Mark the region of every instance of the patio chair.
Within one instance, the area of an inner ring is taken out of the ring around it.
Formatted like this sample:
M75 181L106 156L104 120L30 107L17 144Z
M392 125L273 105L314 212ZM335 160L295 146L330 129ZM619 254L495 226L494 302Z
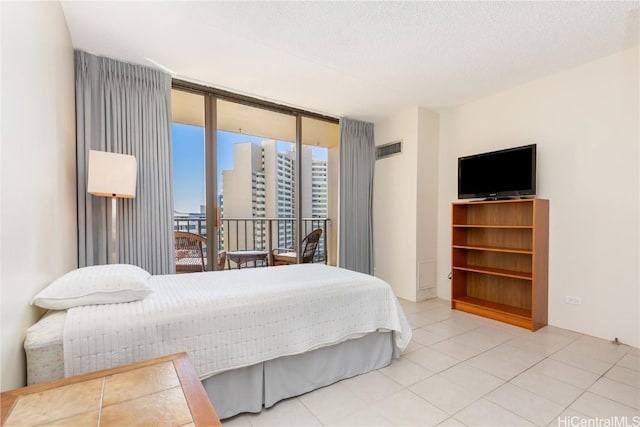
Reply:
M175 231L175 253L176 273L185 273L206 271L206 259L204 256L203 246L206 245L206 238L198 234L187 232ZM223 270L225 265L226 256L226 252L222 251L218 253L218 270Z
M312 263L322 233L322 229L316 229L307 235L301 242L300 246L303 250L302 251L301 263ZM295 249L289 248L275 248L272 252L273 265L288 265L297 263L297 253Z

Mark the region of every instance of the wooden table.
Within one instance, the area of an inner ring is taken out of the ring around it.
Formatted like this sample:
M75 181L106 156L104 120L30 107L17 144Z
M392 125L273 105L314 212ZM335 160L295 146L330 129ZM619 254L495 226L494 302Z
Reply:
M1 405L1 425L6 426L32 426L44 424L95 426L150 425L156 426L169 425L221 426L220 421L186 353L180 353L154 359L4 392L0 395Z
M257 266L257 261L261 261L264 265L268 264L268 252L260 250L240 250L236 251L227 251L226 254L229 269L231 269L230 260L236 263L238 268L240 268L241 264L245 264L249 262L254 262L254 266Z

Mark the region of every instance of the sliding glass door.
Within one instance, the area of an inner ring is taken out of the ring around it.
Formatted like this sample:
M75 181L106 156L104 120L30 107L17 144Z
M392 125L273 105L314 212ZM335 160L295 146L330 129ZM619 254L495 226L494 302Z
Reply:
M206 195L207 191L205 153L204 96L186 92L172 91L172 140L174 203L174 231L176 235L174 254L177 272L194 272L210 269L207 261L209 249L217 254L217 247L208 238L206 218Z
M324 262L335 266L337 262L337 223L338 213L339 129L338 124L307 117L301 117L302 170L301 171L302 235L308 235L312 230L321 229L323 233L314 257L314 262Z
M278 248L295 253L302 239L314 229L322 229L322 236L314 257L314 262L336 263L336 243L338 132L337 122L305 117L298 113L248 104L208 93L192 93L173 89L173 101L174 115L174 174L176 218L176 229L188 227L192 231L207 237L208 246L216 249L212 254L225 254L227 261L223 266L214 260L206 264L212 269L270 265L272 253Z

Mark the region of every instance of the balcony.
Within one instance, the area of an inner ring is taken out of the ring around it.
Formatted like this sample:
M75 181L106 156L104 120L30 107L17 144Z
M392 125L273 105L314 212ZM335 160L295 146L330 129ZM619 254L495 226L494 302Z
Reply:
M328 237L331 220L327 218L302 218L302 235L295 240L295 218L222 218L220 226L217 231L217 251L234 251L251 250L266 251L269 255L269 264L271 265L271 253L274 248L289 248L296 247L307 234L316 229L320 228L323 232L314 257L314 262L322 262L326 264L329 257L328 249L329 245ZM174 231L186 231L207 237L205 217L174 217ZM254 261L251 265L260 266L260 261ZM206 259L207 244L203 247ZM230 267L227 262L225 269Z

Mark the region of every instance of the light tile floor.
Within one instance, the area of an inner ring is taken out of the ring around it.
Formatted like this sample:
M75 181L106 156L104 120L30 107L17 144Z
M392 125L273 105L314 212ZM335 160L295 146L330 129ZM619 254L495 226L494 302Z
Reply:
M342 381L298 397L285 400L258 414L242 414L224 421L223 426L432 426L499 426L548 426L605 425L640 425L640 353L638 349L550 326L533 333L524 329L450 309L448 301L436 299L417 303L400 300L406 315L413 328L413 339L401 357L386 368Z

